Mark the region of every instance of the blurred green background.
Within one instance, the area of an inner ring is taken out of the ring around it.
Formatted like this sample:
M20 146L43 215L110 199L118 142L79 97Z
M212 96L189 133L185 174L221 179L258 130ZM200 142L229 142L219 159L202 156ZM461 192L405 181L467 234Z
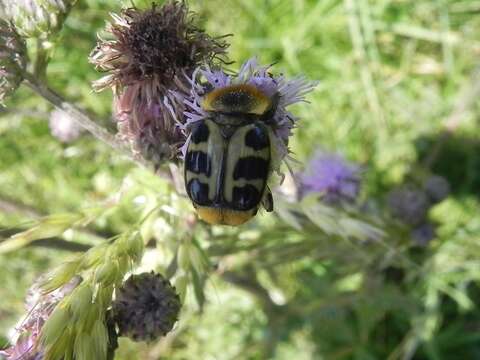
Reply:
M336 151L365 166L363 197L381 202L389 188L426 169L449 179L453 194L429 213L438 224L438 237L426 248L409 247L408 239L371 248L361 243L324 238L318 240L317 252L297 256L257 255L250 264L245 250L229 256L242 263L239 278L226 279L213 275L208 282L202 312L190 299L174 334L154 344L136 344L122 338L116 358L121 359L373 359L480 359L480 215L480 160L479 105L480 1L443 0L207 0L190 0L190 8L197 13L198 21L213 36L232 32L230 58L235 61L234 68L255 54L263 64L276 63L273 70L289 76L302 75L321 82L308 99L310 103L297 105L292 110L302 118L291 145L297 159L304 161L316 148ZM73 143L63 144L51 136L47 122L52 107L23 86L0 113L0 236L4 238L28 226L36 216L74 211L109 200L127 181L133 194L113 216L99 218L85 231L64 233L62 238L90 245L126 230L139 216L139 204L161 195L172 198L160 179L124 159L86 133ZM79 0L53 44L52 59L47 71L49 85L72 101L98 116L111 131L111 92L92 93L90 83L101 75L88 63L88 54L95 46L97 32L102 32L109 13L131 5L130 1ZM8 333L24 312L23 301L28 286L41 274L75 254L70 242L62 245L41 241L0 257L0 344L8 344ZM302 241L316 241L317 233L298 231L265 216L239 229L214 229L215 241L248 242L254 238L273 245L302 235ZM149 7L151 1L134 1L136 7ZM258 281L252 285L244 280L252 276ZM168 236L161 229L156 237Z

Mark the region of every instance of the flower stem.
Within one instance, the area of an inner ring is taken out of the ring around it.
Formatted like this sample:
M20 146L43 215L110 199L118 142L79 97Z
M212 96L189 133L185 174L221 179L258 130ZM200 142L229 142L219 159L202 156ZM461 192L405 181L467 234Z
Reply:
M33 74L26 72L24 76L26 84L36 93L48 101L54 106L70 115L75 121L98 139L111 147L118 152L135 162L148 167L148 162L143 159L135 157L129 149L111 133L101 126L84 111L68 101L51 89Z
M41 39L37 39L37 50L36 59L34 65L34 74L37 78L42 80L42 81L46 79L46 72L49 59L49 57L48 50L45 48L44 43L45 40Z

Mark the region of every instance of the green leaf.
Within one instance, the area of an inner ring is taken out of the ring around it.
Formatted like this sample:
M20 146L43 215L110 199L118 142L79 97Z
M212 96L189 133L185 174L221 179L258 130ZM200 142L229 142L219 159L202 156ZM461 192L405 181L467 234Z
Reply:
M205 296L204 292L205 280L201 278L197 272L193 269L192 268L191 272L193 288L194 288L194 295L201 312L203 311L203 307L205 303Z

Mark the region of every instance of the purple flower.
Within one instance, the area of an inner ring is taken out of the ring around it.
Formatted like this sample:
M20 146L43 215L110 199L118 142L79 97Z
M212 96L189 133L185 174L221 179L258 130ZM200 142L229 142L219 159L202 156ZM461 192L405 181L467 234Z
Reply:
M271 137L274 146L272 169L279 172L281 162L288 154L288 142L298 118L288 111L287 107L298 102L304 101L306 94L313 90L317 82L307 81L303 76L288 80L282 75L274 75L269 72L271 66L263 66L259 65L256 58L252 58L244 63L236 76L231 76L220 70L213 70L206 66L197 69L191 76L191 94L185 101L186 108L185 115L187 119L185 124L182 128L188 136L189 126L195 122L207 118L208 114L200 106L202 97L210 90L225 87L230 85L247 84L254 86L268 97L278 97L272 118L268 124L272 132Z
M65 296L69 294L79 285L82 280L78 275L68 283L62 287L49 293L43 293L41 289L41 280L35 283L29 290L26 299L26 306L27 314L25 317L15 329L15 333L13 337L13 345L5 350L0 351L0 355L5 356L7 360L39 360L43 359L43 352L37 341L40 335L41 329L52 313L56 306Z
M69 114L59 109L54 109L50 114L49 124L51 133L52 135L62 142L66 143L71 142L77 139L80 135L83 129Z
M339 154L324 153L319 151L312 158L308 164L304 173L300 175L301 187L300 193L303 195L314 192L323 194L323 200L331 204L337 204L343 201L353 203L356 199L360 191L360 183L361 179L359 166L348 162Z
M180 127L182 118L178 111L184 108L183 101L183 97L180 93L172 92L168 92L164 97L150 103L142 100L143 96L139 96L140 89L144 84L139 83L126 88L122 95L115 98L114 109L119 135L120 138L130 143L133 151L146 159L158 164L163 160L170 160L175 159L178 155L179 149L185 142L185 135L181 132Z
M113 40L100 39L96 48L90 56L90 61L100 70L109 74L93 83L93 87L98 91L111 87L115 95L114 112L118 123L119 135L130 143L134 152L158 163L164 159L171 160L177 158L181 146L187 138L178 128L184 121L183 113L185 109L184 98L190 94L190 84L188 80L196 68L201 64L212 64L217 60L222 62L228 44L221 39L211 37L193 23L193 17L185 2L169 1L161 6L152 5L152 9L142 10L134 8L124 9L119 15L112 14L113 22L107 25L107 31L113 35Z

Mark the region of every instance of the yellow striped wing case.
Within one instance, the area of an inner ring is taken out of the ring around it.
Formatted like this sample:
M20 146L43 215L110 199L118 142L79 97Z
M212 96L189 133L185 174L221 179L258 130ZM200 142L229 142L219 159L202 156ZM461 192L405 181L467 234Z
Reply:
M190 143L187 150L185 161L185 181L187 193L197 210L200 217L207 222L213 224L240 225L255 216L259 206L267 191L267 182L270 170L271 152L268 132L264 124L260 121L254 121L238 127L227 133L212 119L200 120L193 128Z

